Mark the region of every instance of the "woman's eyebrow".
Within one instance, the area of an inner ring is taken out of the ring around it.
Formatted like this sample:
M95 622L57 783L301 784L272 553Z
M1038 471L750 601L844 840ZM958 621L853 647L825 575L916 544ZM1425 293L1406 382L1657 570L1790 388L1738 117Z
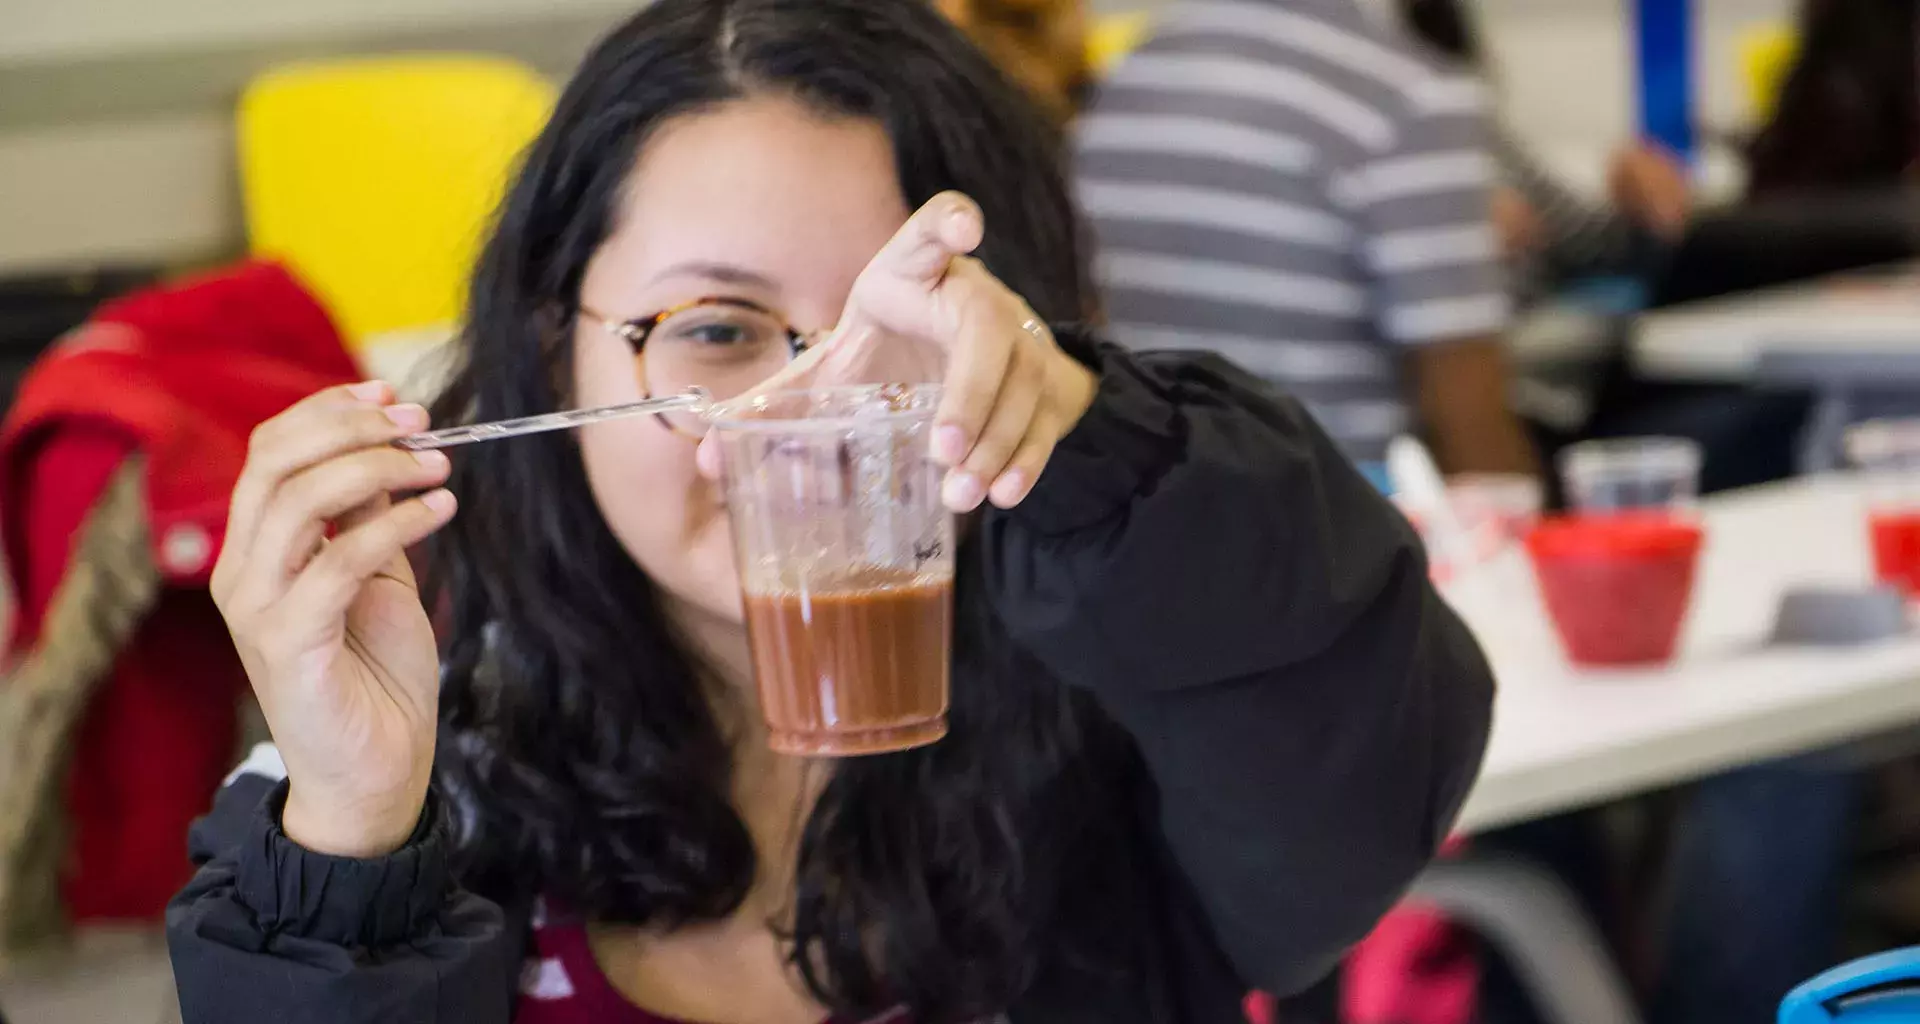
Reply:
M777 286L773 280L762 273L729 263L712 261L685 261L668 267L653 277L649 283L653 283L673 277L695 277L724 284L745 286L767 291L777 291Z

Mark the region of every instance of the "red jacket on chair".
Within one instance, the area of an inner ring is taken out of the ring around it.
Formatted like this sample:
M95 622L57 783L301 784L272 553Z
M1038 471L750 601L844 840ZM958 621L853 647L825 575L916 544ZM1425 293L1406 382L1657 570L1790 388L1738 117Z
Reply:
M0 539L16 586L13 663L66 639L44 628L72 571L81 529L116 475L135 465L158 590L126 636L118 637L106 678L78 681L88 693L83 716L74 724L64 800L70 827L60 887L71 919L154 918L191 873L184 844L188 823L206 808L236 750L237 701L247 684L228 636L205 588L223 535L229 498L253 427L311 392L357 378L357 369L325 311L284 269L272 263L249 262L200 279L144 291L109 304L45 355L25 379L0 433Z

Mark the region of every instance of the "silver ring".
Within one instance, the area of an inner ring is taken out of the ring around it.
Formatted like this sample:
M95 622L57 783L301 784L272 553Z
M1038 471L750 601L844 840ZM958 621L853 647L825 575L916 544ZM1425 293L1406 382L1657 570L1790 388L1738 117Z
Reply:
M1051 344L1052 340L1050 332L1045 323L1037 318L1029 317L1020 325L1022 330L1026 332L1042 343Z

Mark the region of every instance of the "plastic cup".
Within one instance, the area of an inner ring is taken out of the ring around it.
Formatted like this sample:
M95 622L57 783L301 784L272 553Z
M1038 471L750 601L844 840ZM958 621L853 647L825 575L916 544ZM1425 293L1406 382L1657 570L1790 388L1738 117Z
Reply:
M1849 430L1844 441L1848 458L1860 472L1866 509L1867 525L1876 579L1901 590L1911 598L1920 595L1920 418L1868 421Z
M1659 509L1690 512L1697 500L1702 456L1698 444L1682 438L1645 437L1583 442L1567 447L1558 459L1569 508L1584 513L1614 512Z
M1483 545L1493 546L1523 539L1540 519L1543 503L1542 484L1530 474L1459 474L1447 479L1447 496L1459 521L1478 537L1484 537Z
M1445 495L1455 521L1466 536L1458 554L1467 564L1447 564L1436 551L1429 550L1431 572L1436 582L1447 582L1467 570L1497 558L1513 544L1525 537L1540 517L1543 495L1539 480L1526 474L1460 474L1445 480ZM1403 507L1403 511L1424 540L1428 525L1418 511Z
M1703 533L1699 525L1658 513L1560 517L1542 522L1527 538L1527 545L1548 613L1571 661L1586 666L1660 665L1672 657L1689 605Z
M720 417L711 425L724 456L726 490L759 702L774 751L813 757L888 753L934 742L946 734L952 617L953 519L938 497L943 472L928 452L939 387L886 385L772 393Z

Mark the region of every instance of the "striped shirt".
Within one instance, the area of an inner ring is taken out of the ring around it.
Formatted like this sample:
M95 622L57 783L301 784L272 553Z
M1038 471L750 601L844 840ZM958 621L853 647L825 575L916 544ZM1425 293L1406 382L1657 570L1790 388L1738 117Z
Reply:
M1294 392L1356 459L1379 459L1390 437L1413 428L1400 360L1403 347L1494 334L1506 325L1510 305L1488 207L1495 174L1483 122L1484 92L1475 79L1446 69L1365 16L1352 0L1181 0L1164 14L1156 34L1114 71L1077 129L1078 190L1098 244L1097 268L1112 337L1133 347L1212 349Z

